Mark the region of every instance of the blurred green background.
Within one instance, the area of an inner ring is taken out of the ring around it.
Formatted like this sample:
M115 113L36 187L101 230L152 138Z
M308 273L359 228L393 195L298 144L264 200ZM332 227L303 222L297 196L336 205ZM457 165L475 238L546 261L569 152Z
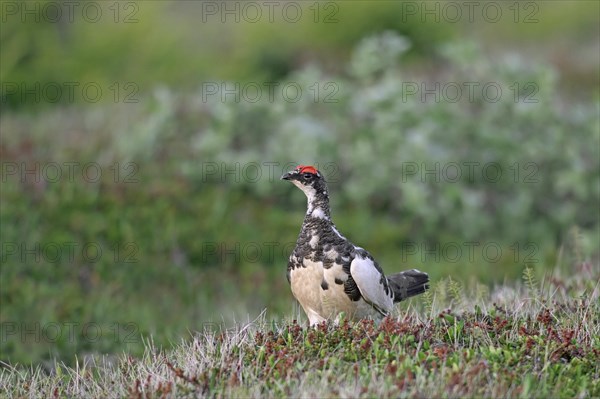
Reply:
M215 323L252 319L264 309L271 318L298 316L285 277L286 262L303 220L305 196L277 178L296 163L317 164L329 179L334 219L341 232L373 254L387 273L413 267L429 272L434 281L447 277L493 285L518 282L525 263L540 273L586 261L598 268L600 178L599 75L599 6L597 2L364 2L101 2L3 1L0 42L2 191L1 211L0 361L13 364L50 364L55 358L70 364L90 354L140 353L144 336L165 347Z

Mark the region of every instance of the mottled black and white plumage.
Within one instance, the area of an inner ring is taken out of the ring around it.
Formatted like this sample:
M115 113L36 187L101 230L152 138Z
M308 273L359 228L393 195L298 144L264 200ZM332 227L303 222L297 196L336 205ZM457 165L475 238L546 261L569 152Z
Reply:
M414 269L386 276L379 265L367 251L353 244L338 232L331 219L328 194L325 179L315 167L300 165L294 170L283 175L282 179L290 181L304 192L308 201L307 212L295 248L290 256L287 269L287 276L293 294L303 308L311 325L330 319L334 319L343 311L349 319L380 318L390 314L394 303L424 292L428 287L429 278L427 274Z

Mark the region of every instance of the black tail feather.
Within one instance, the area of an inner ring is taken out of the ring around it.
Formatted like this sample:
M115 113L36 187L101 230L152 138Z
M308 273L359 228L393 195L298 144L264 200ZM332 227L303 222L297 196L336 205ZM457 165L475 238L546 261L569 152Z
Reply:
M415 269L405 271L387 276L390 285L395 295L394 302L399 302L410 297L423 293L429 288L429 278L428 274Z

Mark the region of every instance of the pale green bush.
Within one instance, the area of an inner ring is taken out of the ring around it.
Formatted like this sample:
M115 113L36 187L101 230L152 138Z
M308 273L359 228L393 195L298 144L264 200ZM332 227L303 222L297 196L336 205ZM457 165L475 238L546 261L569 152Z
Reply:
M327 76L315 65L288 76L288 82L301 86L303 95L298 102L287 101L278 90L274 101L225 101L220 97L206 104L210 116L208 124L192 136L193 157L230 163L274 161L284 165L289 161L334 165L328 171L338 200L381 210L397 217L413 220L415 231L423 237L439 239L441 234L468 239L485 237L511 241L559 240L571 225L582 225L586 230L598 226L599 134L597 104L573 104L557 91L558 76L550 67L537 64L515 55L494 59L486 57L475 43L453 43L440 49L439 70L433 73L418 73L403 65L402 54L409 46L406 40L389 31L380 36L365 39L358 46L344 76ZM263 179L246 184L260 196L273 191L273 181ZM434 169L438 163L437 173L426 175L409 173L416 167L421 172ZM423 96L422 85L438 94L438 102L432 93ZM320 89L319 97L315 97L316 87ZM457 165L462 175L456 177Z

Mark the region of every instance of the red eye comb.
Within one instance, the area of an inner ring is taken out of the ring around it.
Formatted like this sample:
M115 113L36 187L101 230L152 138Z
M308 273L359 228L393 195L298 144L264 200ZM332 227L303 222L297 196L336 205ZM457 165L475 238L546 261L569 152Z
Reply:
M298 171L298 173L311 173L317 175L319 174L318 170L313 166L299 165L296 167L296 171Z

